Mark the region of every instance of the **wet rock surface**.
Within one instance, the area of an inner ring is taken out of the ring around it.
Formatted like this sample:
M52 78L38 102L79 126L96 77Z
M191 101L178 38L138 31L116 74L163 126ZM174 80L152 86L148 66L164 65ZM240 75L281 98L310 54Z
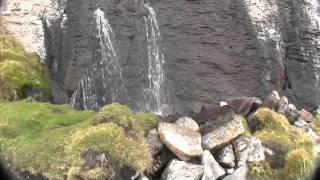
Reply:
M317 8L315 4L305 3L294 0L285 0L263 1L253 0L231 1L220 0L214 1L206 0L202 1L168 0L148 0L156 12L162 38L162 45L166 61L165 72L167 82L166 92L171 95L169 104L173 106L175 111L184 112L191 110L199 111L201 106L216 104L223 99L244 95L261 97L266 91L277 89L287 96L291 101L299 106L312 107L320 102L317 59L320 33L317 21L319 17L315 12L306 10ZM14 0L2 2L1 12L5 25L12 34L17 35L23 30L28 29L27 34L16 36L32 49L45 50L51 75L53 101L59 103L64 103L68 101L89 65L93 63L101 55L97 50L99 46L94 33L95 25L92 18L93 12L98 6L105 12L115 33L115 47L119 55L119 61L123 71L123 81L125 88L130 90L124 98L118 100L138 110L144 96L142 89L146 85L147 73L147 44L144 18L148 12L139 1L124 0L120 1L116 0L106 1L99 0L89 1L83 0L75 2L71 0L61 1L53 6L44 1L38 0L31 3L28 1ZM37 8L41 10L49 6L58 8L47 8L49 14L55 14L58 18L52 18L48 16L40 17L43 12L33 12L31 8ZM104 93L100 88L98 93Z

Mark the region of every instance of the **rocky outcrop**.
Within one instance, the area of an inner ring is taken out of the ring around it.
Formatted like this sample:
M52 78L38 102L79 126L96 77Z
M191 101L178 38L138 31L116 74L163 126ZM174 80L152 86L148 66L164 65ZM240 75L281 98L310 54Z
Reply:
M149 0L150 7L153 7L161 34L161 45L166 62L164 66L165 78L165 94L170 95L166 107L170 111L186 112L192 109L199 112L201 105L214 105L223 99L244 95L261 97L266 91L277 89L287 96L290 100L299 106L303 105L309 109L320 102L319 83L319 61L319 26L318 1L282 0L251 0L231 1L219 0L215 1L205 0L200 2L180 0L173 1L169 0L158 1L154 0ZM149 12L140 0L134 1L129 0L91 1L83 0L75 2L71 0L61 1L44 1L3 0L1 7L1 18L8 32L18 37L30 51L36 51L41 54L46 51L47 63L51 72L51 85L53 100L58 103L65 103L72 96L89 65L94 63L101 55L95 32L95 23L93 19L93 11L99 6L106 14L115 33L115 48L119 55L118 61L123 70L121 83L130 91L117 100L137 110L144 106L144 98L143 89L147 86L148 56L146 31L144 18L148 17ZM101 94L106 93L106 89L98 88L96 93Z

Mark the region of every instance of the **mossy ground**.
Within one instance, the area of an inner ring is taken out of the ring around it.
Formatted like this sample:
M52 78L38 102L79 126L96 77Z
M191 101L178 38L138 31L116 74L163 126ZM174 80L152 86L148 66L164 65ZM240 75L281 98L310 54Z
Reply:
M264 145L276 151L277 156L267 158L266 161L250 164L250 175L251 179L277 179L290 180L294 179L301 180L306 180L310 178L316 165L316 158L315 145L313 139L307 134L305 132L290 125L288 121L284 116L266 108L258 109L257 119L253 120L258 130L253 135L259 138Z
M112 114L114 119L110 123L96 124L99 118L96 112L88 111L79 112L74 110L69 105L53 105L45 103L30 103L22 101L16 102L0 102L0 135L1 149L0 153L3 159L10 163L13 169L21 171L27 171L33 174L40 174L50 179L64 179L69 175L69 180L73 177L80 177L89 179L113 177L115 172L115 166L125 166L141 172L150 167L152 163L152 158L142 135L143 132L133 130L134 137L128 136L119 122L123 117L122 111L130 111L130 115L125 116L128 118L142 121L140 126L136 123L137 129L143 129L150 126L155 119L143 118L136 118L141 115L131 112L127 107L116 104L107 106L100 112ZM106 166L88 166L82 157L88 152L105 153L109 162ZM143 114L142 117L149 117L149 114Z
M12 37L8 35L0 34L0 92L0 99L10 100L21 99L26 97L26 89L31 87L37 89L44 94L48 92L48 78L47 71L44 65L40 61L39 56L34 53L30 53L26 52L21 44Z

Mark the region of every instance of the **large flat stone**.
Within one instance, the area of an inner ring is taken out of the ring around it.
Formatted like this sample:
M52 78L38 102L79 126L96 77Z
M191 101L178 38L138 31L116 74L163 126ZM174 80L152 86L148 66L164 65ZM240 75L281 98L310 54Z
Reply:
M181 127L175 124L167 123L160 123L158 129L159 134L160 138L169 149L178 157L182 160L186 160L186 161L192 158L201 156L203 152L203 150L201 146L201 134L199 133L186 128Z

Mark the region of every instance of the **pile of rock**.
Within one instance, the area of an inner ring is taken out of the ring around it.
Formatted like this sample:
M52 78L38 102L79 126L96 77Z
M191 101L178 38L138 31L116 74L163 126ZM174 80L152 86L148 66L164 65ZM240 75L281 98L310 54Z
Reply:
M163 122L159 124L158 129L154 129L150 131L147 137L147 142L155 160L152 174L155 176L151 179L176 180L212 180L216 179L229 180L238 180L247 179L247 162L256 162L265 160L265 155L269 155L273 153L270 149L263 147L261 141L255 137L241 135L246 131L242 121L246 119L250 126L250 119L254 118L258 108L262 106L268 107L286 116L293 125L306 131L316 138L318 138L311 128L309 123L313 120L313 115L305 110L298 111L293 104L289 104L288 100L285 96L280 98L278 92L272 92L263 102L257 98L253 97L248 97L236 98L228 100L224 106L203 111L192 118L188 117L183 117L171 123ZM148 179L145 175L139 179Z
M247 169L246 162L261 161L265 159L262 144L257 138L251 137L252 138L240 137L245 130L239 115L235 114L233 110L228 106L223 106L210 111L203 112L195 118L202 119L202 124L193 119L188 117L179 118L175 123L169 123L163 122L159 124L158 129L151 130L147 137L147 141L154 156L157 162L153 170L155 174L160 173L161 179L168 180L196 180L200 179L205 180L220 179L246 179ZM210 117L205 120L205 116ZM170 152L172 155L167 156Z

